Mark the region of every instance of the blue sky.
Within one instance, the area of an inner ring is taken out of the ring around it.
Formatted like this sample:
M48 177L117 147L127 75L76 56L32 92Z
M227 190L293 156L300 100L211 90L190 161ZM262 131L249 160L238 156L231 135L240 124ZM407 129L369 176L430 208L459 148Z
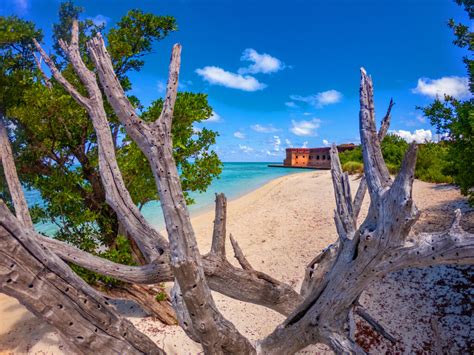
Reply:
M453 36L446 24L450 17L467 23L467 14L451 0L351 0L275 1L185 0L113 1L75 1L86 9L84 16L106 22L108 29L131 8L139 8L147 12L176 17L179 29L154 47L154 52L145 58L146 64L141 72L132 74L133 92L146 104L163 95L171 46L178 41L182 46L181 90L207 93L215 113L214 118L200 125L216 130L221 134L215 148L223 161L282 161L285 147L315 147L330 143L358 142L358 101L359 67L364 66L374 79L376 111L379 120L384 114L390 98L394 99L392 128L408 140L433 137L435 131L415 107L429 104L437 94L448 93L463 99L468 96L466 72L462 59L466 53L452 44ZM44 31L46 47L51 47L51 28L56 19L60 0L0 0L0 15L16 14L33 21Z

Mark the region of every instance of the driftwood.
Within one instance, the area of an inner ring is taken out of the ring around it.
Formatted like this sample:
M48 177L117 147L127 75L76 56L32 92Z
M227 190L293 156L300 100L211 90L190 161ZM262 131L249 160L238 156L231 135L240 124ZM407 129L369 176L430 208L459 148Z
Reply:
M0 117L0 160L1 160L6 181L8 186L12 201L14 205L16 216L26 228L33 229L33 223L31 218L26 200L23 193L22 187L20 183L15 165L12 149L9 139L7 130L4 124L3 117Z
M143 353L163 353L150 339L140 332L127 320L118 315L114 308L98 293L81 279L59 258L47 248L41 245L26 227L22 225L9 211L5 204L0 203L0 291L17 299L29 310L37 316L55 327L63 336L71 348L78 353L90 353L94 351L107 354L120 353L138 354Z
M339 240L315 258L307 270L300 294L289 286L253 269L235 239L230 236L235 256L242 268L236 268L227 261L225 252L226 224L226 201L223 195L216 195L216 215L210 253L203 255L199 253L172 152L171 127L179 75L181 46L173 46L166 95L161 115L152 123L142 121L127 98L115 74L100 33L86 45L97 73L85 67L78 49L78 25L74 21L71 44L60 43L88 93L88 97L81 95L60 73L38 43L37 48L56 79L87 111L98 135L100 170L108 202L133 240L137 243L148 264L136 267L119 265L88 254L68 245L39 236L17 222L15 228L3 228L13 241L27 235L33 247L42 243L46 262L53 260L66 268L59 258L125 281L142 284L176 280L172 299L179 322L188 335L203 346L205 354L242 353L282 354L293 353L310 344L325 343L338 353L363 353L354 340L353 312L360 315L378 332L392 341L396 341L357 303L360 295L372 281L401 268L446 264L474 264L474 236L460 229L460 211L450 230L443 233L420 234L412 237L408 234L419 215L411 196L416 158L416 145L412 144L407 152L399 174L392 182L382 156L380 142L388 128L392 101L378 134L376 130L372 80L362 69L360 88L360 131L364 162L365 188L362 181L356 199L352 199L348 175L342 172L336 146L331 147L331 167L336 201L335 220ZM161 201L169 242L146 223L125 189L116 161L113 145L96 74L109 102L126 131L146 156L153 172ZM253 344L222 316L213 301L210 289L240 300L265 306L288 316L270 335ZM97 320L92 316L84 321L84 334L103 351L111 350L90 331ZM157 347L147 351L148 341L138 335L134 344L122 333L122 337L113 341L118 342L126 341L140 351L158 352ZM365 220L358 226L357 219L365 190L369 192L371 203ZM28 306L31 296L24 292L13 292L4 281L1 291L12 295ZM59 311L53 310L53 322L41 312L34 313L61 330L62 324L58 318ZM116 316L107 318L114 327L128 323ZM16 253L15 258L22 264L28 264L28 255ZM2 220L16 221L7 211L2 211ZM67 340L75 347L78 341L65 331ZM81 289L88 288L77 278L71 282ZM103 317L107 309L95 310L95 317ZM27 279L21 279L21 287L26 288ZM91 297L102 297L92 292ZM54 302L46 297L43 302ZM8 256L12 249L5 249ZM72 315L78 319L83 315Z

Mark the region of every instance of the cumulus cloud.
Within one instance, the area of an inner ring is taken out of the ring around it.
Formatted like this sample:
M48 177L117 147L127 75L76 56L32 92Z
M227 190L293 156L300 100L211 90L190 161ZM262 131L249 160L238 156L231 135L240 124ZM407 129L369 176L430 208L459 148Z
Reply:
M421 94L427 96L431 98L435 98L437 97L441 98L445 95L448 95L458 99L462 99L470 97L469 82L467 77L449 76L451 77L443 77L439 79L435 79L423 78L418 79L417 87L411 90L414 93Z
M265 149L265 153L269 156L277 156L278 154L278 152L271 151L267 149L266 151Z
M110 18L100 14L99 14L94 17L89 17L88 19L92 20L93 23L97 26L103 26L107 25L108 21L110 21Z
M264 89L267 85L258 81L256 78L248 75L243 75L230 72L218 67L214 66L207 66L203 68L196 69L196 73L211 84L213 84L235 89L237 89L250 92Z
M164 94L166 91L166 83L162 80L158 80L157 85L157 90L159 94Z
M307 148L308 146L308 141L304 141L302 145L302 148Z
M292 120L292 126L289 130L294 134L298 136L316 136L317 134L317 130L320 126L321 120L320 120L316 118L312 118L314 119L307 121L308 120L295 121L297 120Z
M295 101L299 101L304 102L317 108L321 108L328 105L337 103L341 101L343 95L339 91L331 89L327 91L316 93L318 94L308 96L294 95L290 95L290 98Z
M295 102L291 101L287 102L285 102L285 105L288 107L293 108L297 108L299 107Z
M193 126L193 132L194 134L198 134L203 131L202 130L202 129L198 127Z
M292 145L291 141L289 139L285 139L285 143L287 147L291 147Z
M426 117L425 117L421 115L416 115L416 119L419 123L423 124L426 123Z
M237 131L233 133L233 136L240 139L245 139L245 134L239 131Z
M413 142L422 143L426 142L427 141L432 141L432 134L431 130L418 129L413 132L402 130L394 131L390 131L390 133L392 133L400 137L409 143Z
M219 122L223 119L222 118L219 114L214 111L213 111L211 116L206 120L204 120L204 122L213 123Z
M273 135L273 150L277 152L281 151L280 150L281 141L280 137L275 135L274 137Z
M249 73L251 74L264 73L266 74L276 72L280 70L284 69L285 65L282 61L266 53L260 54L256 50L251 48L246 48L241 57L241 61L249 61L253 63L248 66L249 67L241 68L238 71L239 74L245 74Z
M244 152L245 153L250 153L254 152L254 149L248 146L239 144L239 146L240 150Z
M324 146L329 146L330 144L330 143L327 139L323 139L323 141L322 141Z
M251 126L251 129L257 132L262 133L268 133L277 132L278 130L270 124L271 125L266 125L256 124Z

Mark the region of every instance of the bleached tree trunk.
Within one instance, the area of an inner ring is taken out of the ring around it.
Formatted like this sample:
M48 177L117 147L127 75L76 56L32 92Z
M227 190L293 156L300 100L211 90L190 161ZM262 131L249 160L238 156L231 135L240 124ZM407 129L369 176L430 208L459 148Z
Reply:
M0 117L0 159L2 164L3 170L15 211L17 217L26 228L33 229L33 225L27 204L17 172L14 161L12 149L6 128L4 122L4 117Z
M352 339L350 329L350 314L360 295L371 282L389 273L404 267L436 265L437 264L474 264L474 236L462 231L457 218L450 231L445 233L419 235L417 241L407 237L418 216L418 212L412 199L412 188L416 158L416 144L410 145L395 181L391 180L382 156L379 139L376 131L372 79L361 69L360 104L360 131L364 162L364 171L371 200L368 215L360 227L356 228L356 221L347 173L342 173L336 146L331 148L331 161L336 203L335 219L339 240L334 263L321 275L317 286L313 288L304 301L274 332L260 342L258 346L259 352L267 354L293 353L310 344L319 342L327 344L339 353L362 353L362 349Z
M4 203L0 203L0 291L15 298L34 314L54 327L59 331L75 353L89 354L95 352L102 354L115 354L119 353L136 354L156 354L163 353L150 339L140 332L127 320L118 315L115 309L99 293L89 286L81 279L58 257L34 237L33 232L17 220L10 212Z

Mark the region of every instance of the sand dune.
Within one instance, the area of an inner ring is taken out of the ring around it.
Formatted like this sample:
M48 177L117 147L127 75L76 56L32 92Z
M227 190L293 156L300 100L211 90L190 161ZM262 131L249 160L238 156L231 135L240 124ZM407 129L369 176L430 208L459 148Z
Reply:
M228 204L228 231L234 235L251 264L256 268L292 285L298 289L303 278L305 265L322 249L335 240L336 232L332 218L335 205L330 174L327 170L284 176ZM464 313L463 294L451 296L456 292L449 280L463 283L468 271L449 268L436 268L429 271L410 271L390 276L373 286L363 295L362 300L373 316L381 321L396 337L403 338L406 346L397 350L407 352L423 349L430 350L449 345L461 349L469 338L468 319ZM39 321L12 298L0 294L0 351L11 353L53 354L67 352L63 342L52 328ZM465 200L454 187L415 181L414 198L423 215L414 230L441 230L450 223L455 206L468 210ZM223 314L235 324L240 331L253 340L259 339L273 330L284 317L262 307L233 300L214 292L216 303ZM121 304L121 308L138 327L152 338L170 354L195 354L201 351L199 346L187 338L179 327L166 327L145 317L141 317L135 307ZM209 211L193 218L193 222L201 252L206 253L210 248L213 212ZM376 339L371 343L375 352L380 352L390 346L382 340ZM474 225L474 213L468 212L463 219L465 228L472 229ZM448 316L441 314L435 301L447 293L451 295L445 299L444 309ZM433 329L439 329L450 338L433 340ZM325 352L325 347L311 347L301 353ZM231 245L227 244L228 258L233 262ZM353 179L353 192L359 182ZM367 210L367 197L362 214ZM370 331L361 324L361 331ZM447 281L440 286L440 279ZM455 330L446 330L454 325ZM432 317L434 311L437 318Z

